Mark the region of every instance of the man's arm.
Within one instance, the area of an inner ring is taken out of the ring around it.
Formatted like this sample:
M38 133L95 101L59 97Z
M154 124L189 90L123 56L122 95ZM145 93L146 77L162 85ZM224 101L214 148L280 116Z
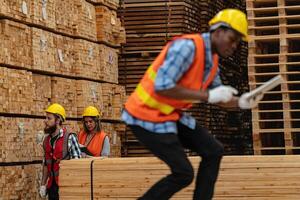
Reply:
M206 91L203 92L198 90L194 90L188 89L178 85L176 85L176 86L170 89L163 90L157 91L155 92L158 93L160 95L171 98L181 100L188 100L197 102L201 102L202 101L207 102L208 100L208 92Z
M81 158L81 152L77 138L74 134L70 134L68 141L68 147L70 155L70 159L76 159Z

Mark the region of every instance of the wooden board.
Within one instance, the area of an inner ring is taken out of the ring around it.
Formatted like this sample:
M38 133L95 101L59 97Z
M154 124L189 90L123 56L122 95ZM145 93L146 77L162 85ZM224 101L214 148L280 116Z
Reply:
M149 187L161 178L169 173L169 168L156 158L110 158L106 159L88 159L64 161L61 166L61 180L60 194L63 199L90 199L91 185L91 176L90 171L92 165L94 199L135 199L142 195ZM229 156L223 158L221 166L220 173L216 186L214 200L229 199L261 199L268 200L279 199L294 200L298 199L300 186L297 179L299 175L300 161L300 156ZM176 194L173 199L191 199L193 191L194 183L188 187ZM191 157L190 160L192 162L194 169L197 169L200 161L198 157Z

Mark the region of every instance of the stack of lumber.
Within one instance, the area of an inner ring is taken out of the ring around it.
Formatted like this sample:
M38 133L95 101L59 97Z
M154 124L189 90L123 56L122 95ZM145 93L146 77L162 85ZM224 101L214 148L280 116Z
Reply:
M97 37L98 41L115 45L119 45L121 43L125 43L125 31L123 27L121 26L121 22L119 18L118 19L116 10L110 9L109 7L101 5L97 5L96 8L96 19L97 33Z
M0 160L0 199L41 199L36 195L41 179L41 167L35 167L42 162L43 152L41 144L43 137L45 110L51 103L59 103L66 109L67 121L63 124L69 131L78 133L81 127L82 112L86 106L93 105L102 111L103 115L101 119L104 124L104 130L110 136L112 156L116 157L121 156L121 138L125 128L121 123L120 118L121 108L125 98L125 87L118 85L118 55L120 44L125 38L125 33L116 14L119 1L97 0L2 0L0 4L0 46L1 50L0 59ZM100 38L102 30L106 37Z
M77 116L81 116L85 107L89 105L93 105L101 110L102 118L106 119L115 120L120 120L121 112L122 107L125 100L125 91L123 86L107 83L99 83L88 81L81 80L83 81L76 81L76 93L77 97L76 98L77 112ZM68 103L66 104L71 106L73 105Z
M102 5L107 7L113 10L117 10L119 6L120 3L119 0L87 0L87 2L90 2L94 4L95 5Z
M106 123L101 123L101 126L110 139L110 156L108 157L121 157L121 137L122 137L125 130L125 126L124 124L120 124L114 123L116 124Z
M298 154L300 148L299 132L300 128L299 124L300 118L299 111L299 86L300 82L299 75L299 55L300 27L299 17L300 15L300 2L291 0L265 0L259 1L247 0L247 6L249 25L249 29L251 41L249 43L249 58L248 62L249 68L249 76L250 88L254 89L269 79L279 74L283 77L283 83L279 86L265 95L263 100L260 102L259 107L252 110L253 126L253 144L255 154Z
M109 119L120 119L121 115L122 108L125 101L125 91L123 86L114 85L112 84L104 83L103 85L102 83L102 87L103 107L103 114L104 118Z
M149 187L163 177L170 173L170 169L161 161L155 158L110 158L106 159L88 159L64 161L61 166L60 177L60 196L64 199L80 200L85 199L102 199L106 200L113 199L136 199L149 189ZM214 200L223 200L228 199L235 200L246 199L255 200L259 199L270 200L295 200L299 198L299 182L297 177L300 175L300 156L227 156L223 158L219 175L215 190ZM173 199L187 200L192 198L195 182L175 195ZM194 169L198 168L200 159L196 157L189 157ZM195 176L198 170L195 170Z
M102 79L101 78L102 72L100 69L100 61L104 59L105 58L101 57L99 47L100 49L100 45L97 44L89 41L78 39L76 39L74 45L74 54L75 60L74 73L75 73L77 77L85 77L91 79L95 79L95 80L99 79L104 80ZM109 70L116 70L117 66L112 66ZM107 66L103 64L102 68L106 68Z
M10 162L31 161L40 160L43 154L41 147L36 143L36 136L40 130L43 130L43 126L44 124L42 119L19 118L7 117L0 117L0 148L1 146L0 162Z
M1 179L0 180L0 199L7 200L5 199L14 200L24 199L29 200L37 200L41 199L38 194L40 178L41 178L41 164L30 164L32 165L9 166L5 167L1 166L0 175Z
M30 28L26 25L7 20L3 19L0 19L0 46L2 50L0 56L0 63L5 64L23 67L30 68L32 64L31 51L31 39L32 35Z
M105 82L118 83L118 55L119 51L116 49L102 44L100 45L99 46L99 54L100 56L99 63L97 66L98 69L100 69L99 79L105 81Z
M0 112L5 113L16 113L31 114L32 110L33 98L32 99L33 92L33 88L32 73L24 70L19 70L0 67L0 93L1 91L0 102L1 106L0 108Z
M92 81L78 80L80 81L76 81L76 87L77 115L80 116L83 114L84 110L86 107L91 105L97 107L102 114L103 110L103 94L102 90L101 83L91 82Z
M126 95L130 95L133 91L147 69L156 57L164 45L173 37L187 33L208 32L208 22L219 10L230 7L245 10L245 2L241 0L192 1L188 0L174 0L166 1L152 0L147 2L140 0L122 0L119 11L119 15L126 30L126 44L123 45L119 61L119 82L126 87ZM252 145L251 120L249 111L227 111L223 110L219 107L206 104L196 104L189 112L204 126L210 129L215 136L224 143L226 154L252 154ZM220 66L222 76L221 77L224 84L228 84L238 89L241 94L248 90L247 65L247 44L243 43L237 52L230 59L221 59ZM125 156L151 156L148 151L138 142L132 134L128 128L123 143ZM238 120L231 120L231 115L243 116L247 117L234 117Z
M71 0L71 2L74 2L76 7L78 11L78 13L75 17L74 21L78 23L73 27L75 30L75 34L78 35L82 36L91 40L97 40L96 33L96 10L94 5L90 3L89 3L85 0Z
M76 117L77 115L77 107L73 105L76 105L76 82L75 80L57 77L53 77L52 79L51 77L51 100L52 102L56 102L64 106L65 109L68 114L68 117Z

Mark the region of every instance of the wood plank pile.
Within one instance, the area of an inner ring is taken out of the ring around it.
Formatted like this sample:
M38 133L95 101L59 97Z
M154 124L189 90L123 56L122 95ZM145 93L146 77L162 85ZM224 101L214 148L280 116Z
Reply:
M121 139L123 136L125 129L126 128L124 124L120 124L116 123L115 124L109 123L101 123L101 125L103 129L109 137L111 141L110 142L111 146L110 153L110 157L121 157L121 148L122 142L121 144Z
M97 34L97 38L98 40L106 43L110 43L116 45L116 44L125 43L125 29L121 26L121 22L119 18L118 19L116 10L109 9L108 7L101 5L97 5L96 8L96 14Z
M10 166L5 167L1 166L0 175L1 179L0 180L0 195L1 193L0 199L7 200L5 199L14 200L24 199L29 200L36 200L41 199L37 192L39 188L39 184L41 177L41 164L31 164L33 165Z
M3 63L11 65L30 68L32 64L31 53L31 40L32 34L30 30L26 25L7 20L1 18L0 23L0 43L2 51L0 55L0 63Z
M81 127L81 116L84 108L89 105L95 105L102 113L103 130L109 135L111 143L111 157L121 156L121 138L125 128L120 121L120 115L125 96L125 87L118 84L118 55L120 44L125 38L125 32L116 13L119 3L118 1L100 0L49 0L45 1L27 0L1 0L0 5L0 46L1 50L0 59L0 150L0 199L40 199L37 195L37 191L41 178L40 174L41 166L36 164L41 163L43 155L41 143L43 136L45 109L53 102L61 103L65 108L67 113L67 121L63 124L70 131L78 133ZM99 37L103 33L107 34L103 38Z
M4 51L0 56L0 63L2 64L14 66L46 73L51 73L59 76L61 75L86 78L108 82L118 83L118 49L101 44L96 43L81 39L76 39L51 32L38 28L32 27L12 21L1 19L0 24L1 35L0 39L1 43L1 47ZM88 66L90 70L85 70Z
M170 173L170 169L161 161L155 158L110 158L106 159L87 159L64 161L61 167L60 176L60 197L67 200L102 199L106 200L115 199L136 199L144 193L147 189L161 178ZM299 198L299 183L298 179L300 166L300 157L296 155L288 156L227 156L223 158L220 171L215 191L214 200L239 200L243 199L256 200L260 199L269 200L295 200ZM172 199L188 200L192 198L195 183L192 184L175 195ZM200 159L196 157L189 157L195 170L198 168Z
M185 33L204 32L208 31L208 22L216 13L222 9L230 7L237 8L245 10L245 2L241 0L226 0L208 1L173 0L167 1L151 0L146 2L139 0L121 0L121 6L118 13L126 30L126 44L123 45L119 59L119 83L125 86L127 95L133 92L138 82L164 45L174 36L180 35ZM250 117L244 117L238 118L237 123L230 122L231 115L250 116L249 111L229 111L221 110L219 107L206 104L197 104L191 109L190 113L202 124L211 129L211 133L215 135L224 143L227 154L252 154L252 138ZM224 84L229 84L238 89L242 93L248 90L247 67L247 44L242 43L239 53L238 52L228 60L221 60L220 67ZM124 139L124 156L147 156L152 155L142 146L141 146L129 130Z
M1 131L0 139L0 143L1 151L0 162L12 162L29 161L33 161L38 160L42 157L43 153L41 146L37 145L36 140L36 136L39 130L43 130L43 120L41 119L22 118L4 117L0 117L0 133Z
M111 3L110 1L102 2L101 1L97 2L93 6L92 2L88 2L84 0L50 0L46 1L22 0L5 0L1 2L0 7L0 16L2 17L20 21L29 25L34 26L43 27L47 29L67 35L88 39L93 41L97 41L97 37L96 16L96 9L95 5L99 6L100 5L109 5L114 11L118 6L117 2ZM124 38L124 29L117 23L114 25L116 32L118 29L122 30L120 35ZM115 32L115 36L119 33ZM109 23L111 23L109 18Z
M300 113L299 106L299 86L300 82L299 75L299 68L300 64L299 59L300 23L299 19L300 13L300 2L292 0L269 0L255 1L247 0L247 6L249 25L249 30L251 38L249 45L249 58L248 62L249 68L249 76L250 88L253 89L274 76L280 74L284 80L282 84L265 95L258 108L252 110L253 126L253 144L255 154L298 154L300 149L299 130Z
M0 101L1 103L0 112L9 113L16 113L31 114L31 107L33 103L33 99L32 96L33 92L33 88L32 73L24 70L19 70L0 67L0 81L1 85L0 90L1 94Z

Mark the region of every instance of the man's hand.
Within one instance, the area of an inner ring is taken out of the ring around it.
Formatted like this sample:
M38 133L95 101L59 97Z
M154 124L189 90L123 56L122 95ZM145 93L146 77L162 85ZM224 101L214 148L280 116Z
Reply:
M238 104L241 109L251 109L257 106L259 101L262 99L264 95L262 94L261 94L254 96L250 96L250 93L248 92L246 93L244 93L239 99Z
M220 86L208 91L209 96L208 97L208 102L213 104L220 103L226 103L230 101L233 97L233 96L238 94L238 91L234 88L230 86L226 86L222 85L223 86Z
M47 190L45 185L41 185L43 186L40 186L39 193L42 198L45 198L47 194Z

